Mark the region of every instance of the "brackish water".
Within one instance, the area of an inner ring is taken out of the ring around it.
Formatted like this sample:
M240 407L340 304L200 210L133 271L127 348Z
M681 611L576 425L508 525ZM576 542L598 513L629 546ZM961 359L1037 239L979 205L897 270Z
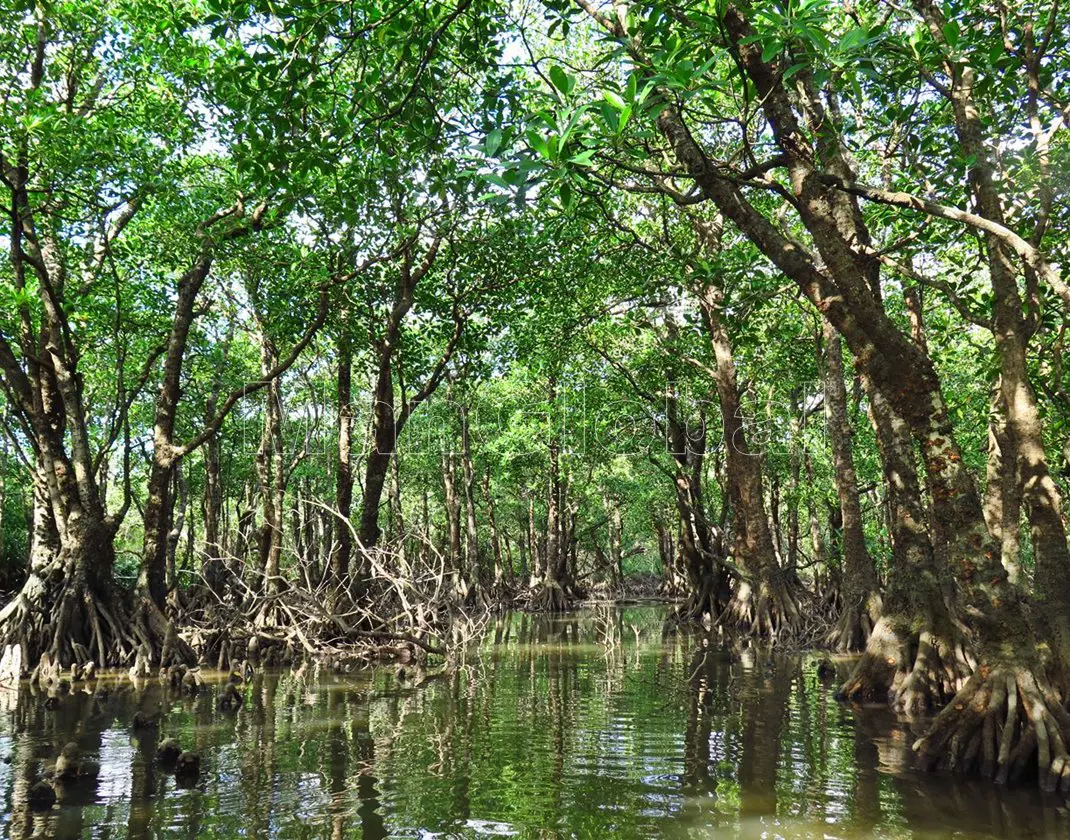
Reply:
M662 608L602 609L556 619L518 614L502 619L458 670L415 684L386 667L345 677L324 672L260 674L244 686L245 704L236 714L216 710L217 684L193 699L172 694L155 682L139 691L119 682L103 704L80 686L53 711L27 690L0 700L0 794L3 831L9 837L418 838L897 838L1070 837L1070 819L1062 800L911 770L908 733L880 710L851 710L834 701L835 680L821 681L812 656L775 657L749 650L708 650L695 637L662 637ZM25 806L25 791L69 740L102 765L98 780L62 788L60 801L49 813L33 814ZM172 735L204 758L200 779L183 789L153 759L157 737ZM135 710L165 713L159 734L135 738L129 725Z

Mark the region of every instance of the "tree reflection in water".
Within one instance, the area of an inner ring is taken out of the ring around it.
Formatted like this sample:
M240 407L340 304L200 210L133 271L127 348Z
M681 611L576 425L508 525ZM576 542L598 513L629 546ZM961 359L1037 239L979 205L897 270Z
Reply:
M325 671L259 675L242 687L246 701L236 714L217 710L218 681L191 698L151 681L135 687L125 677L111 681L105 700L82 684L53 711L28 687L0 715L0 783L6 836L149 838L158 836L380 838L393 837L729 837L946 838L962 830L975 837L1064 836L1070 827L1060 801L1044 801L1038 794L912 771L910 748L913 735L882 709L849 709L836 702L809 655L785 656L687 635L662 635L663 609L603 607L556 619L520 613L498 618L479 649L466 652L453 670L383 668L346 677ZM26 793L68 740L103 765L97 781L62 787L56 809L35 815L26 807ZM155 761L156 745L167 735L203 755L202 777L184 790ZM159 729L131 732L134 711L163 715Z

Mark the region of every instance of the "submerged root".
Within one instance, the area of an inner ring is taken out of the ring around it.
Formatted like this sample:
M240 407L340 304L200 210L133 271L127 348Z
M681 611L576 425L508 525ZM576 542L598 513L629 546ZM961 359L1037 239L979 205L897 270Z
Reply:
M718 601L716 589L711 581L704 584L690 594L686 601L676 607L670 615L669 620L673 625L682 626L697 624L708 626L718 619L722 611L722 606Z
M864 653L850 677L837 694L839 699L857 703L886 703L891 700L893 688L899 676L904 675L910 661L910 631L907 622L893 616L885 615L877 623L869 636Z
M955 696L951 703L934 719L928 731L913 745L923 767L948 769L958 773L980 775L1000 783L1010 782L1035 771L1040 786L1043 790L1070 792L1070 755L1066 747L1070 732L1070 717L1047 680L1029 667L1007 664L994 666L982 665Z

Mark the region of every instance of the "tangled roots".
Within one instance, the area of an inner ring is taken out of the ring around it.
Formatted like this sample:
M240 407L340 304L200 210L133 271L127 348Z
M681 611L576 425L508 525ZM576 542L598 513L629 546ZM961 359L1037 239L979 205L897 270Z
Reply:
M803 614L796 591L785 582L782 577L778 576L771 580L760 583L757 592L749 583L741 582L734 595L719 619L721 625L733 625L752 636L767 637L771 640L798 638L803 626Z
M69 575L47 584L33 575L14 598L0 613L0 647L19 646L22 652L21 661L28 665L46 659L63 667L93 661L99 666L112 667L130 664L139 653L153 662L168 664L180 661L191 664L195 659L192 649L176 633L173 625L158 607L147 597L126 593L109 586L98 588L90 586L78 575Z
M559 582L552 580L547 580L542 583L532 598L529 607L533 611L547 612L551 613L568 611L572 605L568 594Z
M838 693L839 699L861 703L890 703L897 712L909 716L925 715L943 707L965 683L971 671L971 663L960 635L954 629L942 634L929 625L918 634L903 616L883 615L874 627L863 655L851 676Z
M947 634L954 638L947 639L930 628L920 633L917 643L917 650L913 664L909 671L893 684L892 701L896 711L909 716L922 715L944 707L965 684L972 670L972 664L961 639L955 638L954 632Z
M870 593L865 597L859 599L854 603L844 605L838 608L838 617L833 628L824 641L834 650L841 653L863 652L880 616L880 596L875 593ZM830 604L823 598L823 607L827 609L835 604Z
M1035 771L1041 788L1048 791L1070 792L1070 757L1066 746L1070 731L1070 714L1063 708L1049 683L1028 667L1004 664L997 666L982 665L956 695L950 704L935 718L926 734L913 745L924 768L945 768L962 774L977 774L1000 783L1016 780L1031 769Z

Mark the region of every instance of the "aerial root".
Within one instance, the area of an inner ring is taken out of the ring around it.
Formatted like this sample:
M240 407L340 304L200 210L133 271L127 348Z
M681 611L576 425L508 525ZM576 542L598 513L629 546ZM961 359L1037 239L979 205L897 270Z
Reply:
M875 593L870 593L864 597L858 599L854 602L838 606L837 602L830 602L826 596L822 597L821 608L837 616L834 626L825 639L826 643L835 651L843 653L853 653L865 650L868 640L874 629L880 613L880 597Z
M532 611L549 612L564 612L571 608L571 602L565 590L558 581L544 581L532 598L529 607Z
M742 583L718 620L724 625L734 625L750 635L777 640L790 640L798 637L803 627L803 615L799 599L794 591L780 577L759 584L757 595L753 587Z
M967 682L950 703L933 721L927 733L913 745L925 769L941 768L964 774L976 774L1003 783L1016 781L1033 768L1042 790L1070 793L1070 755L1066 746L1070 729L1070 717L1047 682L1028 669L1009 665L995 668L983 666Z
M892 703L897 712L908 716L923 715L944 707L965 684L972 669L962 644L956 641L947 641L930 628L920 633L917 645L917 652L909 672L900 675L892 685Z

